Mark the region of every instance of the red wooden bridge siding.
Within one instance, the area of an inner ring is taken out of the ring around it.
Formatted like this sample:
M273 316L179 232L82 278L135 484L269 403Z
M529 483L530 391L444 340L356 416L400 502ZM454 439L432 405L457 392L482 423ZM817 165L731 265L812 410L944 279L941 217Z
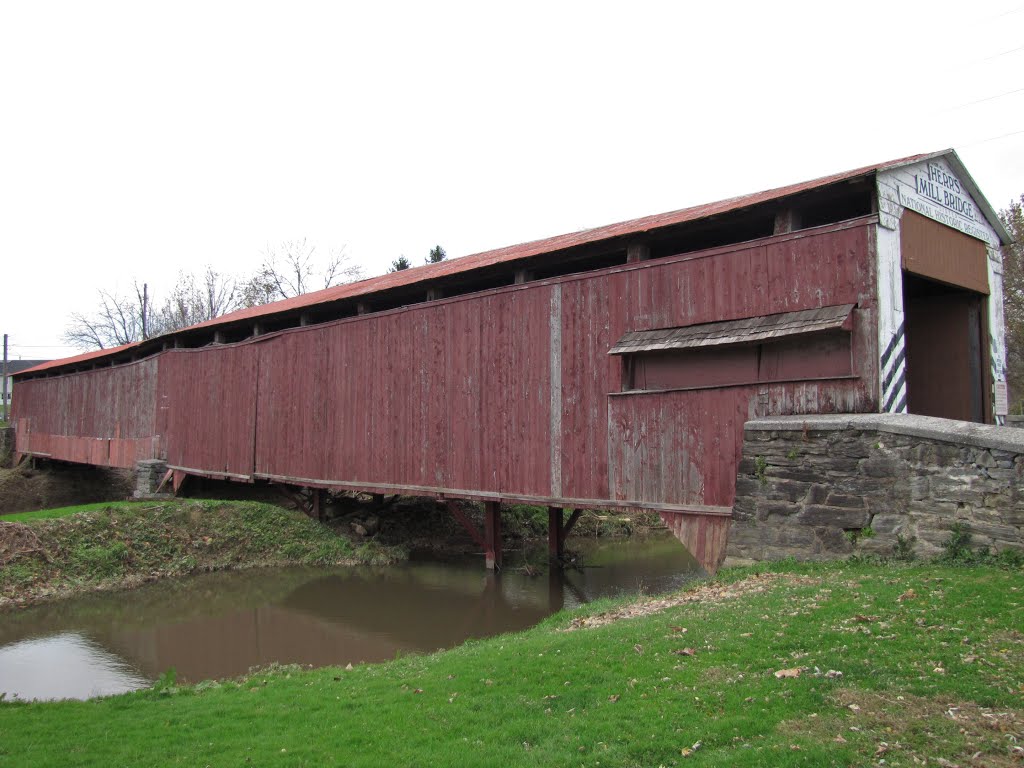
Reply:
M162 450L156 427L158 359L152 358L136 363L50 378L19 382L13 416L17 422L16 451L48 456L59 459L102 466L131 467L139 460L161 456Z
M17 413L29 414L18 434L18 451L47 452L56 458L129 466L135 459L164 452L170 465L213 475L269 478L318 485L527 500L559 506L645 506L662 511L678 535L712 559L722 552L727 521L675 519L666 506L731 506L744 421L756 414L877 411L877 354L873 263L874 219L868 218L739 245L519 285L266 335L239 344L166 351L142 363L18 383ZM607 352L626 331L695 324L854 303L853 378L620 394L622 361ZM82 441L110 440L107 460L97 462Z
M170 350L160 355L160 430L167 442L166 458L169 465L211 474L251 478L254 457L254 434L257 404L256 389L259 349L251 344L190 349Z

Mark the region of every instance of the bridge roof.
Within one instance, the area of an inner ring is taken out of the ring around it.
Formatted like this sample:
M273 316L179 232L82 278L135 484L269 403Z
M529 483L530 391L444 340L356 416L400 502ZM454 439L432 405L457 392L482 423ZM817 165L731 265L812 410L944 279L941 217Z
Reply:
M617 238L639 235L672 226L696 221L822 188L841 182L869 176L879 172L941 157L950 162L969 188L989 222L1002 238L1005 234L997 215L982 195L953 149L920 154L849 170L815 179L696 206L519 244L390 273L356 282L339 285L287 299L236 311L158 338L163 341L182 334L287 314L347 299L358 299L394 289L438 280L498 265L508 264L545 254L555 254L575 247ZM145 347L152 349L154 338L145 341L47 362L22 372L22 375L81 364Z

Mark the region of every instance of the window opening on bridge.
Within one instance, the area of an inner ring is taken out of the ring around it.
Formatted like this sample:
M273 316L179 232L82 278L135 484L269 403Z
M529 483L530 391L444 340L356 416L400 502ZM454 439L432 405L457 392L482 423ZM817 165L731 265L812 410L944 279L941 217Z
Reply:
M852 375L852 304L691 326L627 332L608 353L623 357L622 390L626 392L742 385L768 382L843 377Z

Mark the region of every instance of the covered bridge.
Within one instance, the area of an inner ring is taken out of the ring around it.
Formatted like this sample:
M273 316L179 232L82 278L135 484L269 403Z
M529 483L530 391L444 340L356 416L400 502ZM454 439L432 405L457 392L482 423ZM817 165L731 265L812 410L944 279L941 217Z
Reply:
M562 509L640 509L657 511L704 566L715 569L725 553L745 421L763 415L908 412L992 423L1005 413L1005 361L999 245L1009 238L954 151L950 150L857 169L786 187L401 271L234 313L161 337L40 365L17 375L14 417L19 455L128 468L143 459L164 459L178 481L188 475L487 502L487 529L481 538L491 563L500 562L500 501L548 505L556 546L565 532Z

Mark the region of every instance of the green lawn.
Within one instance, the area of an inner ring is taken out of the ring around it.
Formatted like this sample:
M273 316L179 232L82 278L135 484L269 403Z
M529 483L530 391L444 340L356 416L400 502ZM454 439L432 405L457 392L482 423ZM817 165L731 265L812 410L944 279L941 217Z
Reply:
M1024 739L1024 573L1017 567L846 563L827 565L793 565L723 573L718 580L656 603L657 612L612 620L624 603L596 603L575 614L559 614L530 632L469 643L449 652L352 669L276 670L242 680L178 689L168 681L152 690L97 701L0 705L0 766L195 766L655 766L872 765L937 765L937 757L961 765L1018 765L1011 750Z
M61 518L81 512L89 512L101 510L121 510L148 505L152 507L153 501L129 501L124 502L102 502L26 512L10 514L0 517L0 522L28 522L26 521Z

